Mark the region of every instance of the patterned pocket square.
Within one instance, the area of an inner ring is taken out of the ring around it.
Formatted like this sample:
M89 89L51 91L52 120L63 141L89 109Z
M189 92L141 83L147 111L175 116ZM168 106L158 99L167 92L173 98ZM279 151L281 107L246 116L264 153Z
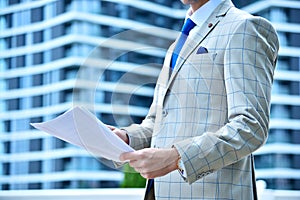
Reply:
M196 54L201 54L208 53L208 51L205 47L201 46L200 46Z

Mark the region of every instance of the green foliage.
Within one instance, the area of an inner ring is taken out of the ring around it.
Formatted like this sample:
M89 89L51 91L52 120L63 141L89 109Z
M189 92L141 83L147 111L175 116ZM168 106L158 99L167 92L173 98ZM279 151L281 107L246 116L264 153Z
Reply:
M122 183L121 182L121 187L124 188L144 188L146 183L146 179L144 178L137 172L131 167L127 164L123 167L124 175L124 179Z

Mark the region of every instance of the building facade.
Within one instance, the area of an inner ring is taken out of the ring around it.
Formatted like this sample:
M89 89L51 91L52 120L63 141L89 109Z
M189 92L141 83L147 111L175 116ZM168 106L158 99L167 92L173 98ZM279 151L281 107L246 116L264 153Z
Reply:
M0 184L1 190L28 189L84 188L117 187L124 176L122 172L114 170L85 151L34 129L30 126L30 122L40 122L50 120L77 104L83 105L92 110L104 123L121 126L134 122L140 122L146 114L152 99L154 84L160 70L158 63L162 63L167 46L175 39L177 33L169 29L178 29L185 15L181 3L170 0L142 1L134 3L130 1L112 0L4 0L0 2Z

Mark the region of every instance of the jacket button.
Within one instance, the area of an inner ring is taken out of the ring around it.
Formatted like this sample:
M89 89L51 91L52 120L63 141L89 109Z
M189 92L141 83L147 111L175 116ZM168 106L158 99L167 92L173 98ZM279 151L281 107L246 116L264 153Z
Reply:
M165 118L168 114L167 109L166 111L165 108L162 112L162 114Z

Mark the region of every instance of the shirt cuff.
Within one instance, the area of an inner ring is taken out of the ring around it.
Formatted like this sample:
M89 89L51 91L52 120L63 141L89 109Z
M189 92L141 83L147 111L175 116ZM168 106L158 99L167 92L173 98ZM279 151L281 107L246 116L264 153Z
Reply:
M178 162L178 171L184 180L187 178L186 170L183 162L181 158L180 158Z

